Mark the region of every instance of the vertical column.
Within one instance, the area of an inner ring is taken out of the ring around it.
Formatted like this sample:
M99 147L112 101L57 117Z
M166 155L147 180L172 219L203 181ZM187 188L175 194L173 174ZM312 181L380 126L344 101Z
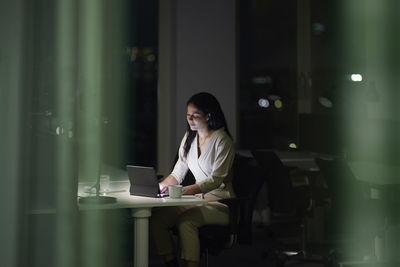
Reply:
M176 39L175 34L176 30L174 26L176 1L165 1L159 0L159 55L158 88L158 112L157 163L159 172L167 175L171 170L172 160L177 148L175 143L176 135L176 122L175 118L176 94L176 53L175 49L176 43Z
M97 0L86 0L84 1L78 1L79 5L78 58L78 111L79 165L80 179L94 183L97 179L101 162L101 141L100 128L102 91L102 66L103 62L102 57L103 40L102 35L102 9L103 1ZM104 218L99 210L84 214L82 221L81 237L82 251L82 266L105 266L105 260L104 245L103 222Z
M24 33L24 22L26 18L24 11L24 1L20 0L13 1L0 1L0 29L1 33L0 38L1 43L0 52L0 119L1 123L0 140L0 156L1 162L0 175L2 183L0 187L0 209L2 212L0 223L0 232L1 240L0 244L1 258L1 265L8 266L18 266L22 259L27 254L22 248L26 239L21 239L21 232L23 233L22 221L18 221L22 218L21 201L24 196L21 191L23 180L21 165L23 143L21 139L23 131L21 120L23 108L21 98L26 95L27 88L23 88L24 75L22 70L26 59L23 57L26 47L23 41Z
M134 267L148 267L148 261L149 235L148 237L149 230L148 221L151 214L151 208L137 208L132 210L132 216L134 219Z
M79 41L78 45L79 49L78 61L79 69L78 81L79 109L79 118L80 160L82 164L80 170L84 178L92 179L97 178L99 166L101 158L101 126L102 82L102 55L103 57L102 48L102 1L92 0L80 1L79 36Z
M60 267L64 266L67 267L77 265L77 256L76 246L77 228L76 187L78 180L77 174L75 141L76 135L76 126L75 113L76 103L75 99L76 85L76 74L77 70L76 59L76 43L77 29L76 20L77 8L75 0L58 0L56 8L57 17L56 44L56 107L60 125L59 134L57 137L57 162L56 171L57 189L56 193L57 201L56 229L57 233L55 238L56 250L56 266Z

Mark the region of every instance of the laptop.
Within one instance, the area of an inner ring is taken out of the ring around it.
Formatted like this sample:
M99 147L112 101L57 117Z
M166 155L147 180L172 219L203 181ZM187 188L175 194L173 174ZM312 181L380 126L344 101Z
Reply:
M127 171L130 183L130 194L133 195L151 197L165 197L169 194L161 194L160 191L158 181L154 167L137 166L133 165L127 165Z

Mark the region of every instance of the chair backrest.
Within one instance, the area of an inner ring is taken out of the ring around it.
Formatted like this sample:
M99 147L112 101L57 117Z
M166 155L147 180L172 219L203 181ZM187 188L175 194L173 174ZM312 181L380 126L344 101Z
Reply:
M289 214L294 212L295 207L294 207L292 183L287 169L282 163L278 156L272 151L258 151L251 151L254 157L261 167L263 171L264 175L263 175L266 181L268 190L268 198L269 206L272 212L280 214Z
M262 175L261 170L253 158L243 156L236 154L234 163L233 164L233 178L232 182L239 204L239 215L237 235L237 242L240 244L250 244L252 241L252 225L253 211L258 194L262 186L265 181Z

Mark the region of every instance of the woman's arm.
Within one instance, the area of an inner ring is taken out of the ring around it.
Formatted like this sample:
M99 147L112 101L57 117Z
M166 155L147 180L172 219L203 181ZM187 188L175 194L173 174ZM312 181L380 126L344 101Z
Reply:
M174 176L170 175L169 175L159 183L160 192L163 193L167 193L168 191L168 186L171 185L177 185L178 183Z
M235 151L230 138L226 136L226 137L221 140L217 141L214 148L214 158L209 157L209 163L212 169L211 173L209 177L197 183L202 193L207 193L215 189L220 187L224 180L230 174L231 170L235 156ZM212 153L209 154L212 155Z
M162 193L168 193L168 186L171 185L177 185L178 183L178 181L171 175L167 176L162 182L159 183L160 191ZM201 193L201 191L199 185L195 184L194 184L187 186L183 187L182 192L183 194L188 195L192 195L196 194Z
M190 185L183 187L182 192L182 194L187 195L193 195L201 193L201 190L199 185L197 184L193 184L191 185Z

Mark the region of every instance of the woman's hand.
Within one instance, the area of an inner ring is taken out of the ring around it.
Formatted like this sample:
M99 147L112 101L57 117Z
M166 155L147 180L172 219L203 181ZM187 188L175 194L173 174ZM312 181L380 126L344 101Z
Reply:
M171 185L177 185L178 183L178 181L171 175L169 175L159 183L160 193L168 193L168 186Z
M167 195L168 191L168 186L165 186L160 183L159 185L160 189L160 193L162 194L166 193Z

